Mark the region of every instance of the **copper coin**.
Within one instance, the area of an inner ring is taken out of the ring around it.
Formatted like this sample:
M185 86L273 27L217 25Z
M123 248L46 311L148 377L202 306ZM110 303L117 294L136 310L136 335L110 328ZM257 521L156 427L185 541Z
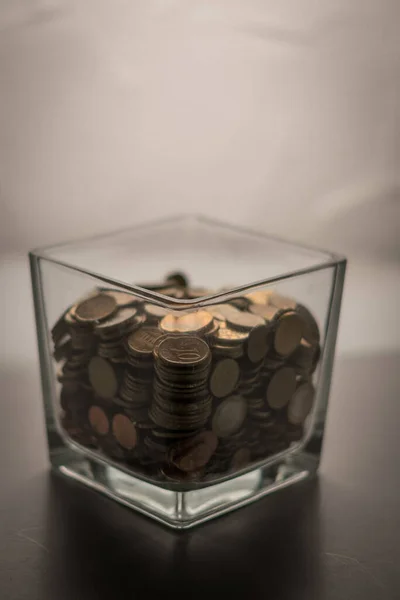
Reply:
M303 320L303 337L312 345L320 343L320 333L318 325L316 320L308 308L303 305L298 304L296 308L299 314Z
M251 330L248 337L247 346L247 355L250 361L254 363L260 362L265 356L269 348L269 335L268 330L266 326L262 325Z
M272 409L279 410L285 407L293 396L296 386L296 375L295 370L289 367L282 367L275 372L269 382L267 389L266 397L268 404Z
M289 422L293 425L299 425L304 423L312 408L314 400L315 390L312 384L308 382L304 382L297 388L290 401L287 412Z
M137 309L133 307L123 308L117 312L112 316L106 320L98 324L95 329L96 333L102 334L125 325L130 322L134 318L137 313Z
M236 329L242 330L246 331L258 326L266 324L261 316L245 311L240 311L238 310L234 313L230 313L226 318L228 325Z
M201 365L210 359L210 350L206 342L197 337L187 335L185 336L166 336L157 347L157 353L158 357L163 363L172 367L184 367Z
M83 301L75 307L75 318L79 321L85 323L91 323L103 320L111 316L115 311L117 307L117 303L114 298L104 293L100 293Z
M304 323L300 316L295 312L290 312L282 315L279 319L274 338L274 350L281 356L288 356L297 348L301 340L303 331Z
M137 356L147 358L151 356L157 341L163 334L157 327L147 327L145 326L138 329L130 335L127 341L128 350Z
M213 369L210 380L210 392L217 398L222 398L232 393L236 387L239 380L240 370L237 362L231 358L227 358L218 361Z
M108 418L104 410L100 406L94 405L90 407L88 414L88 418L91 426L96 433L100 435L107 435L109 431L109 427L110 427Z
M214 453L218 444L218 440L215 434L211 431L204 431L195 436L185 440L170 451L170 461L180 470L186 472L191 472L196 471L206 465Z
M128 450L132 449L136 446L137 442L137 435L135 426L131 419L123 414L119 413L114 416L112 423L112 431L114 436L120 445L124 448Z
M102 398L112 398L117 395L118 385L118 380L113 366L106 360L100 357L96 356L91 359L91 360L88 366L88 372L89 380L95 392Z

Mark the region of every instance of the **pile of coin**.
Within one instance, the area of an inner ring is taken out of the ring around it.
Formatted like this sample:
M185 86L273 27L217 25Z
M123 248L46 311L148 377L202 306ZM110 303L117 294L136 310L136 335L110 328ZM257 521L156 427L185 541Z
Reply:
M72 441L106 455L139 475L153 481L196 482L215 480L242 470L278 454L304 439L306 421L313 409L315 391L312 379L320 358L320 337L318 324L308 308L273 291L261 290L196 309L178 303L175 309L143 299L128 291L98 288L66 310L52 329L57 375L60 384L60 426ZM162 283L142 286L179 301L214 294L211 290L191 288L185 276L174 272Z

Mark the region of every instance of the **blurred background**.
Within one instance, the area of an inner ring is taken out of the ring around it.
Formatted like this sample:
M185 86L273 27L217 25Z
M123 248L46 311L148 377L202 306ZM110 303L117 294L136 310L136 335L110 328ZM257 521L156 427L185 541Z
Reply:
M27 255L30 248L68 240L175 213L201 213L346 254L350 259L338 346L339 353L362 354L400 350L399 300L400 296L400 3L396 0L216 0L0 0L0 233L1 281L0 310L3 332L0 358L5 368L36 367L36 349Z

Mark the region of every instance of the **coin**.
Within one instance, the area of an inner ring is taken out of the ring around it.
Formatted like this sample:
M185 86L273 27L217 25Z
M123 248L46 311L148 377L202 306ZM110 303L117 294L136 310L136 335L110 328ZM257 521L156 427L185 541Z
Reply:
M288 421L293 425L301 425L306 419L312 408L314 399L315 391L313 385L309 382L304 382L297 388L290 401L287 411Z
M258 303L254 304L251 304L249 308L250 312L256 315L260 316L268 323L279 317L284 311L284 310L271 305L267 305Z
M247 412L247 405L244 399L240 396L231 396L222 401L220 405L217 408L212 419L212 429L218 438L224 438L233 434L239 430L245 420Z
M213 315L214 318L219 321L225 322L226 318L226 307L231 305L222 304L218 304L218 305L207 306L207 312L208 312ZM236 310L235 307L234 310Z
M135 426L131 419L122 413L118 413L113 417L112 424L112 431L114 436L120 445L124 448L128 450L132 449L136 446L137 442L137 435Z
M275 410L279 410L285 407L293 396L296 386L296 375L294 369L287 367L282 367L275 372L269 382L267 387L266 398L269 406Z
M251 330L248 336L247 347L247 355L251 362L256 363L262 360L265 356L269 347L269 333L267 327L262 325Z
M113 297L116 303L119 308L124 308L140 302L140 299L132 293L127 292L118 290L110 290L108 289L104 291L107 295Z
M187 297L191 299L194 299L202 297L209 296L215 294L214 290L203 287L191 287L187 289Z
M169 314L169 312L167 309L155 304L147 303L145 303L143 307L144 311L145 311L146 315L152 319L160 319Z
M137 313L137 309L132 307L131 308L123 308L111 316L111 317L96 325L95 332L100 335L104 336L111 332L130 324L134 322L134 318Z
M270 303L269 302L269 298L272 294L272 290L260 290L253 292L246 295L247 299L251 302L255 304L261 304L261 305Z
M91 360L88 366L88 370L89 380L95 392L102 398L112 398L117 394L118 386L118 381L115 370L109 362L101 357L95 356Z
M260 325L264 325L264 319L258 315L245 311L241 311L237 310L236 312L229 312L226 318L227 323L232 327L241 330L247 330L251 329Z
M107 416L105 412L101 407L96 405L92 405L89 410L88 415L89 422L94 431L99 435L107 435L109 431L109 421Z
M114 313L117 307L117 303L114 298L104 293L100 293L85 300L76 306L75 311L75 318L79 321L85 323L93 323L97 321L100 321L109 317Z
M312 345L320 343L320 333L319 328L317 322L312 314L307 307L301 304L297 304L296 309L299 314L303 320L303 337Z
M222 359L216 363L211 375L210 382L210 392L217 398L222 398L232 393L236 387L239 380L240 370L237 362L230 358Z
M196 336L166 336L161 342L158 347L158 357L164 364L172 366L184 367L198 365L208 362L210 359L210 351L206 342Z
M291 298L281 295L276 292L272 292L270 295L268 300L270 304L278 308L283 309L295 309L296 307L296 302Z
M167 333L174 333L172 332L181 333L197 333L202 331L206 331L212 326L213 318L211 314L203 309L195 312L180 315L174 314L168 314L160 321L160 328Z
M300 344L296 349L290 356L290 364L294 366L298 371L308 373L312 373L315 369L320 357L320 349L319 345L316 346L309 343L303 338Z
M275 333L274 340L274 348L277 353L282 356L288 356L295 350L300 343L303 331L303 322L300 316L295 312L290 312L282 315L279 320Z
M182 272L180 271L175 271L177 272L172 272L167 275L165 279L166 281L174 284L181 287L186 288L188 285L188 279L186 275Z
M218 344L223 345L241 344L248 339L249 335L247 332L237 330L226 327L222 327L217 330L214 335L214 339Z
M215 434L211 431L204 431L193 437L186 439L170 450L169 457L172 464L182 471L187 472L191 472L199 470L207 464L217 448L218 440Z
M128 350L138 357L147 358L151 358L156 343L163 334L157 327L143 326L131 334L127 340L127 344Z
M168 287L162 288L158 291L159 293L176 299L180 299L185 298L185 289L178 287L174 287L170 286Z

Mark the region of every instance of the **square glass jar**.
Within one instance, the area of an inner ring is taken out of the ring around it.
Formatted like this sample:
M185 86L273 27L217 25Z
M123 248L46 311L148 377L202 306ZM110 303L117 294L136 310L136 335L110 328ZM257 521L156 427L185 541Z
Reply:
M271 492L316 473L320 459L346 264L344 258L201 217L182 216L76 242L33 251L30 259L50 460L54 469L170 526L185 529L253 501Z

